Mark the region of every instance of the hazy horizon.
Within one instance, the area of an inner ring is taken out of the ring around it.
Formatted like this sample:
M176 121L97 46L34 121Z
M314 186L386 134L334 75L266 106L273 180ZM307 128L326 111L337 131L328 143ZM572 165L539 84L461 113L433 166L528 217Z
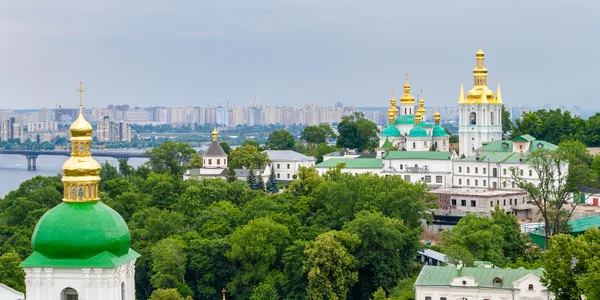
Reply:
M98 2L34 0L26 2L7 2L0 6L0 36L5 44L0 50L0 97L3 109L23 109L45 107L75 107L78 102L77 90L79 81L84 82L86 107L104 107L110 104L128 104L132 106L201 106L225 104L247 105L254 96L264 105L295 105L313 103L329 106L336 102L351 106L386 106L393 88L400 95L406 71L415 97L423 89L426 106L451 106L456 104L462 77L467 91L472 87L472 70L475 65L475 54L480 40L486 55L490 89L496 90L497 82L501 81L503 100L509 106L580 106L582 110L600 109L591 91L599 61L594 52L596 42L592 39L599 26L595 19L600 3L592 1L563 2L542 0L489 2L475 1L442 1L418 2L396 1L259 0L213 1L178 0L123 1L109 0Z

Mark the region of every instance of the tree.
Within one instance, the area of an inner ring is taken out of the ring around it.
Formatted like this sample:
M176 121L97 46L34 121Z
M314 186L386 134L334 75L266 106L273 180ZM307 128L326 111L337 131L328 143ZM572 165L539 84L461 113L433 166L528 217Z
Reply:
M295 145L295 141L293 135L288 131L284 129L279 130L275 130L268 136L267 141L265 147L270 150L289 150L293 149Z
M326 124L322 124L314 126L306 126L301 133L301 140L302 140L309 144L325 144L331 139L336 137L334 132L330 125Z
M379 131L376 124L365 118L363 112L355 112L354 114L342 117L342 121L339 123L338 128L339 136L337 142L337 146L340 148L345 148L356 149L360 152L365 150L367 151L371 151L378 146L379 141L378 136Z
M167 141L158 146L146 152L149 156L149 160L145 163L155 172L160 174L168 172L176 176L180 176L184 173L185 166L197 152L187 143L178 143L171 141Z
M202 168L203 165L203 161L202 157L199 153L195 153L191 158L190 161L185 164L185 168L188 169L195 169Z
M237 180L236 173L235 169L234 169L230 167L228 169L228 173L226 177L226 181L230 183L235 181Z
M512 262L514 262L525 256L526 247L526 243L520 231L520 227L517 219L514 215L506 214L505 210L496 206L494 210L490 213L495 224L503 228L503 242L502 247L503 255Z
M410 229L400 220L386 217L380 212L372 212L364 210L356 215L355 219L344 225L344 231L358 236L361 242L355 254L358 260L359 283L354 286L353 293L355 299L366 299L374 293L377 287L390 290L396 285L397 281L407 276L413 261L413 256L421 245L418 236L420 229Z
M134 168L128 164L128 159L124 158L120 158L122 159L118 159L119 170L119 174L125 177L129 176L134 173Z
M176 288L179 293L186 296L192 296L193 292L187 284L185 280L187 257L185 254L184 250L186 246L184 241L179 237L170 237L160 241L152 247L152 257L153 265L152 269L154 274L151 278L152 287L161 289L172 288Z
M549 241L548 250L544 259L544 275L540 280L551 292L555 294L556 299L561 300L579 300L582 293L577 284L577 274L582 273L575 263L575 260L578 246L575 240L572 236L565 234L560 234L552 237Z
M278 184L276 178L273 166L271 166L270 170L270 174L268 180L266 184L266 189L267 193L274 194L279 192Z
M238 228L231 234L231 250L225 255L232 261L240 264L242 272L238 272L232 282L228 285L228 289L235 293L246 294L252 291L253 287L266 279L273 279L273 276L279 276L277 270L274 266L279 264L282 255L285 249L290 242L291 236L287 227L274 221L270 218L255 218L246 225Z
M507 134L509 132L513 129L513 123L511 119L510 118L510 113L503 104L502 106L502 130L503 134Z
M373 294L371 299L376 300L386 300L388 299L385 291L382 287L379 287Z
M226 154L228 155L230 154L232 150L228 143L224 141L220 142L219 144Z
M259 152L257 148L251 145L246 145L244 146L238 147L231 151L229 158L229 167L236 169L259 169L263 168L265 164L269 161L267 153Z
M260 145L258 141L247 139L245 139L241 146L244 147L249 145L254 147L258 150L260 149Z
M258 286L253 289L253 293L251 297L250 296L250 300L278 300L279 298L277 291L275 288L272 284L264 283L260 283Z
M262 174L258 174L256 184L256 190L263 191L265 191L265 185L264 180Z
M326 154L333 153L331 152L339 151L339 148L334 145L329 145L325 143L322 143L318 144L309 144L307 148L302 152L307 155L315 157L317 163L319 163L323 161L323 156Z
M0 282L16 290L21 292L25 292L25 284L24 280L26 274L20 266L21 260L16 252L8 252L0 255Z
M170 289L158 289L153 291L151 296L150 296L149 300L192 300L192 298L188 296L189 297L183 298L185 297L181 296L177 289L172 288Z
M317 170L313 167L299 167L297 175L297 179L293 181L290 185L290 189L294 194L299 195L308 195L318 186L323 182L323 178L319 175Z
M504 231L502 227L495 223L493 219L473 214L468 214L460 220L457 225L443 232L442 240L444 245L450 249L446 254L453 262L463 261L464 263L472 259L477 260L490 261L496 265L503 266L506 262L502 248L504 244Z
M246 182L248 185L252 190L256 190L257 188L257 181L256 177L254 173L254 170L250 169L247 176L246 181Z
M358 273L356 270L358 263L356 257L352 254L360 244L360 239L356 235L340 231L330 231L318 236L315 240L305 251L307 258L304 265L308 273L308 298L315 300L336 299L345 300L350 289L358 280Z
M534 151L529 154L527 158L530 167L535 173L539 181L537 184L523 178L518 169L511 168L511 177L518 187L526 191L530 200L536 205L544 222L545 248L548 244L548 238L555 234L563 233L568 226L568 222L577 204L576 202L569 204L570 197L573 185L568 183L568 162L564 152L550 150L542 148Z

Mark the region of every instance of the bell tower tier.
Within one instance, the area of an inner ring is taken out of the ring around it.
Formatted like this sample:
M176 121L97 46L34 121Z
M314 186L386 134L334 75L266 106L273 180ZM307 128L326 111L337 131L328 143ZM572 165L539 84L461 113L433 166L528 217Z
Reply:
M502 107L503 103L501 97L499 84L497 95L487 87L487 70L484 65L484 52L480 48L476 53L476 66L473 70L474 86L465 96L463 83L461 83L460 93L458 101L459 109L459 155L471 156L475 154L475 150L481 147L484 143L502 140Z

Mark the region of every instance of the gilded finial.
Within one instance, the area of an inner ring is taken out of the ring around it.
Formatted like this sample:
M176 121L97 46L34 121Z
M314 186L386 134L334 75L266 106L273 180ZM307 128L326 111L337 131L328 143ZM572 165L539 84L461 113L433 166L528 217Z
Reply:
M218 133L218 132L216 128L216 124L214 124L214 127L212 133L212 139L213 141L217 141Z
M80 82L80 86L79 89L75 90L80 94L80 114L82 114L82 98L83 94L85 91L85 89L83 89L82 82Z
M224 287L222 290L222 299L225 300L226 300L226 293L227 291Z

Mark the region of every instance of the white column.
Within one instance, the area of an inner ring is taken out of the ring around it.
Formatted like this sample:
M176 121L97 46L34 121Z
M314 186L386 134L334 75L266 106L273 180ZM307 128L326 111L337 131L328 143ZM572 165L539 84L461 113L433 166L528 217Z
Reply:
M84 275L84 289L83 294L86 300L90 299L90 286L92 282L91 278L90 277L90 273L91 269L89 268L84 268L83 267L82 272Z
M53 268L44 268L43 270L45 274L45 279L47 287L47 290L46 295L52 295L53 293Z
M103 269L99 268L98 268L93 269L93 270L95 274L96 284L95 289L96 287L96 295L95 299L98 300L104 300L103 295L103 280L102 275Z

